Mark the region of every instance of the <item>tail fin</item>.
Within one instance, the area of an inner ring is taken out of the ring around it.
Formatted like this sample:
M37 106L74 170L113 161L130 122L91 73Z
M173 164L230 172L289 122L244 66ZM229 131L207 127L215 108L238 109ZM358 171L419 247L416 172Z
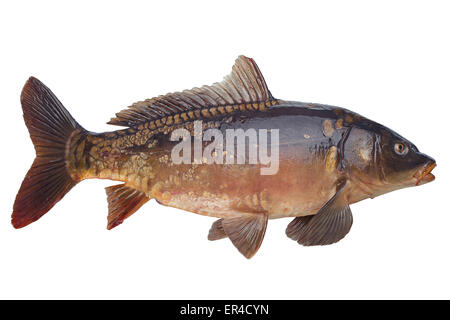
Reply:
M21 101L25 122L36 151L36 158L24 179L15 200L12 216L12 223L15 228L21 228L37 220L54 206L76 183L67 172L65 158L66 144L73 132L77 130L84 130L72 117L52 92L42 83L38 79L31 77L24 86L21 96Z

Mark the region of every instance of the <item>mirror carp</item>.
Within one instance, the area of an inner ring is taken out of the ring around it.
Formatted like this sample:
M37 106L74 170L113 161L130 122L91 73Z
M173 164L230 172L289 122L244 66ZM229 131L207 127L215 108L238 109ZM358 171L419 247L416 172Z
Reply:
M421 185L434 180L433 169L436 165L435 160L419 151L414 144L388 128L346 109L328 105L279 100L272 96L260 71L253 59L240 55L228 76L221 82L208 86L177 92L138 102L116 114L108 123L126 128L111 132L97 133L88 131L78 124L52 92L33 76L26 83L21 96L24 118L36 151L36 157L19 190L13 208L12 223L15 228L21 228L39 219L79 182L86 179L111 179L122 183L106 188L108 207L108 230L116 227L152 198L163 205L217 218L209 231L208 240L228 238L245 257L250 258L257 252L263 240L269 219L293 217L286 230L287 236L304 246L327 245L340 241L350 230L353 220L349 205L402 188Z

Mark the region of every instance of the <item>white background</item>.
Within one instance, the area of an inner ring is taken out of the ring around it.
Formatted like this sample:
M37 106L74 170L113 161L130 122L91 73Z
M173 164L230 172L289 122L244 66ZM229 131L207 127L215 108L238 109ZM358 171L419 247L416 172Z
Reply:
M1 116L0 298L258 298L281 299L321 298L450 298L450 248L449 171L450 7L446 1L227 1L162 1L158 3L139 1L2 1L0 5L0 92ZM437 160L436 181L424 186L402 190L353 205L354 225L348 236L337 244L325 247L301 247L284 234L289 219L271 220L261 250L250 261L243 258L227 239L210 243L206 238L212 219L149 202L122 225L111 231L106 230L107 203L104 188L116 182L93 180L80 183L41 220L23 229L14 230L9 221L15 195L34 157L34 150L23 121L19 98L22 87L29 76L36 76L50 87L80 124L93 131L115 130L105 124L114 114L135 101L169 92L212 83L226 76L239 53L256 59L274 96L285 99L332 104L348 108L394 129Z

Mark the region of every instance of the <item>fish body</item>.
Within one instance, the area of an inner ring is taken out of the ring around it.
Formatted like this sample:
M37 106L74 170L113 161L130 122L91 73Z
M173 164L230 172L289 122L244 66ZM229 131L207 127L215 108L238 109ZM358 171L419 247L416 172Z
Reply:
M24 116L38 155L17 196L13 214L13 226L22 227L38 219L78 182L90 178L111 179L123 183L106 189L109 207L108 230L117 226L149 200L156 199L158 203L203 215L219 218L212 226L208 238L214 240L228 237L241 253L248 258L255 254L262 242L268 219L294 217L286 232L289 237L304 245L324 245L339 241L349 232L353 219L349 205L356 202L398 189L425 183L434 180L431 170L435 167L435 161L422 153L410 142L388 128L346 109L326 105L286 101L273 98L258 68L252 59L241 56L237 60L232 72L223 82L138 102L117 114L109 123L129 128L103 133L93 133L82 128L68 113L50 90L33 77L25 86L22 96Z

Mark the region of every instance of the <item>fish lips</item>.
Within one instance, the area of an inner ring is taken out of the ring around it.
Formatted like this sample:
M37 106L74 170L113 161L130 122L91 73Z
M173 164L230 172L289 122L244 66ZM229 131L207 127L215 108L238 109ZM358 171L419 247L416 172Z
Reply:
M425 166L417 171L414 175L414 179L416 179L416 186L422 185L432 181L435 180L435 176L430 172L437 166L435 160L428 162Z

